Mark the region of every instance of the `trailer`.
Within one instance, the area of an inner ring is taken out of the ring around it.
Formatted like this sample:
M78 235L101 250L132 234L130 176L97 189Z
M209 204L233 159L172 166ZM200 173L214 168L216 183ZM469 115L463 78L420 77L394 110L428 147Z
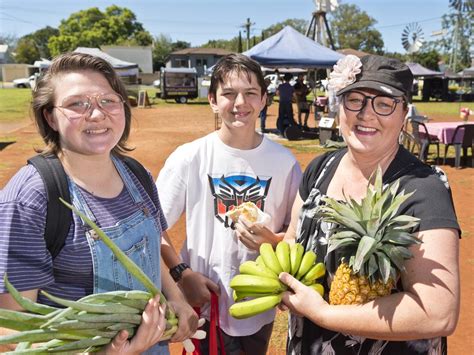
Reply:
M173 99L178 103L187 103L188 99L194 99L198 97L198 81L196 68L161 68L161 76L160 80L161 96L162 99Z

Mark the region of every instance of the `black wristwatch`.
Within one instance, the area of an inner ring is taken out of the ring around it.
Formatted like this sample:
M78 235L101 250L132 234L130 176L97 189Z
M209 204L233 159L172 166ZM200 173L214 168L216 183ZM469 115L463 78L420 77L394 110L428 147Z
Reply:
M177 282L181 279L183 271L191 267L187 264L185 263L181 263L176 266L170 269L170 274L174 281Z

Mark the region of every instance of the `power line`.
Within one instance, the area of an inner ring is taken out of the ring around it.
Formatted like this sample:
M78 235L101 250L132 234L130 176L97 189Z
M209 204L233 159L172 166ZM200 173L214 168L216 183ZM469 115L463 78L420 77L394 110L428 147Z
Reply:
M399 24L388 25L382 26L373 26L378 29L379 29L395 27L405 26L411 23L413 23L414 21L410 21L412 22L408 22ZM436 17L434 18L427 19L421 20L416 20L415 22L418 22L418 23L423 22L428 22L441 19L441 17Z

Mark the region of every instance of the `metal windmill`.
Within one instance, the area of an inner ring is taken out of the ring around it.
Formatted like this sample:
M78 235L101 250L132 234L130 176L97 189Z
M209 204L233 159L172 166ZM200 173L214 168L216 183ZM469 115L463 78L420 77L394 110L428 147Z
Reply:
M454 71L456 71L457 63L457 55L460 38L459 27L464 13L471 13L474 9L474 0L449 0L449 6L457 12L456 17L455 26L452 35L452 41L451 39L452 48L449 61L449 67Z
M401 40L402 40L402 44L406 51L410 54L412 54L420 50L424 42L424 35L422 29L418 23L409 23L405 28L402 33Z
M326 16L326 14L330 12L335 10L338 6L338 0L313 0L316 7L316 9L312 14L312 18L310 23L306 32L306 36L311 38L324 46L328 46L328 42L333 51L335 48L334 43L332 38L331 33Z

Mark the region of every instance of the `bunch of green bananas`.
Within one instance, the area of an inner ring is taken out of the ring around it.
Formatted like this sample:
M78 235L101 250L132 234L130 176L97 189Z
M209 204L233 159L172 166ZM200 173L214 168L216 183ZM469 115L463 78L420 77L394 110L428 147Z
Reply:
M281 272L288 272L304 284L312 288L320 294L324 295L324 287L315 281L323 276L326 270L323 263L315 263L316 259L316 254L311 251L304 252L304 248L301 244L296 243L291 246L285 241L282 241L277 244L275 251L270 243L263 243L260 247L260 254L255 261L247 261L240 265L239 270L240 274L235 276L230 282L230 286L233 290L233 296L235 303L229 309L230 314L235 318L240 319L248 318L267 311L276 306L281 302L282 293L287 290L287 286L280 282L278 277Z

